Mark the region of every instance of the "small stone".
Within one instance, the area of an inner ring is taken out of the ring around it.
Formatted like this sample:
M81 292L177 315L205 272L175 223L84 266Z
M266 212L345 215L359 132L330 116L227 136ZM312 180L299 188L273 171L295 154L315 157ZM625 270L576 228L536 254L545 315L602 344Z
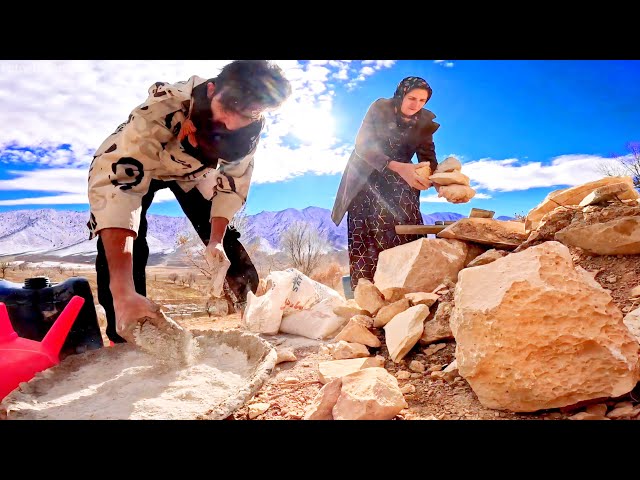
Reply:
M416 390L415 386L411 384L408 384L399 389L403 394L407 394L414 393Z
M269 409L270 405L269 403L256 403L248 406L248 414L250 419L253 419L267 411Z
M421 373L425 371L425 366L422 362L414 360L410 364L408 368L414 372Z
M602 416L606 415L607 411L607 405L603 403L599 403L601 404L590 405L586 408L586 412L592 414Z
M297 359L294 353L290 350L280 350L276 349L277 353L276 365L277 364L285 362L290 362L297 361Z

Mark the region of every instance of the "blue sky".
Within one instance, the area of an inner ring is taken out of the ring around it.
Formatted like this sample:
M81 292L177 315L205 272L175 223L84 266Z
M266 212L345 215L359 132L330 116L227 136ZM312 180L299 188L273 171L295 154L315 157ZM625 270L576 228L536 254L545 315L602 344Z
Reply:
M472 207L490 209L501 215L524 214L537 205L551 191L601 178L598 166L629 154L628 143L640 141L640 61L606 60L372 60L278 61L292 81L294 93L285 106L271 115L261 141L246 213L318 206L331 210L343 169L353 146L354 138L369 105L378 98L391 97L399 80L409 75L423 76L435 92L426 107L435 113L441 126L434 137L439 162L451 155L457 156L478 195L467 204L454 205L437 198L433 188L420 194L423 214L446 211L467 214ZM4 61L0 65L0 211L47 208L87 211L86 176L93 152L146 96L152 82L186 80L190 75L214 76L227 61ZM150 213L181 216L181 210L167 190L157 196Z

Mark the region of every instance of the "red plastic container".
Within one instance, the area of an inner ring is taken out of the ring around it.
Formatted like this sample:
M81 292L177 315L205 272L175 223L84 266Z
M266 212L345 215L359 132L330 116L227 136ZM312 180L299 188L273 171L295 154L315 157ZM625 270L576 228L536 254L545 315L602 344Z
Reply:
M5 304L0 302L0 401L23 382L29 381L35 374L59 363L59 354L69 332L85 301L81 296L74 296L63 310L41 342L19 337L12 327Z

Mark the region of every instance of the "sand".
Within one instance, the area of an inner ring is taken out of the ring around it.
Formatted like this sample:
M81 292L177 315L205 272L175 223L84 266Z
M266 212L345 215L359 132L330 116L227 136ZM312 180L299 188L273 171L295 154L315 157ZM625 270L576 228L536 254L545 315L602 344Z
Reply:
M269 375L275 364L276 352L269 344L255 335L237 331L225 332L194 332L192 339L194 346L188 363L165 361L132 344L121 344L68 357L57 366L40 373L35 378L7 396L0 406L8 419L94 419L98 420L121 419L219 419L227 417L253 395Z

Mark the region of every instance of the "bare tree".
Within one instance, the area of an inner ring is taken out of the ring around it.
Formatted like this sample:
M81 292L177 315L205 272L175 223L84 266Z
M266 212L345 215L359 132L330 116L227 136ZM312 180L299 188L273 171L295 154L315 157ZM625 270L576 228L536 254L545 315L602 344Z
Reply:
M640 142L629 142L626 146L630 153L626 155L617 157L603 162L596 166L598 172L605 176L630 176L633 180L634 185L636 189L640 189Z
M5 271L7 270L11 270L13 267L13 263L11 262L4 261L0 261L0 272L2 276L2 278L5 278Z
M189 231L178 236L177 245L185 256L188 264L194 267L209 279L213 277L209 266L205 259L204 254L206 247L192 226ZM248 215L246 213L246 202L235 214L228 225L238 231L243 239L243 243L247 252L250 257L256 252L259 245L248 245L248 241L253 229L249 223Z
M282 270L287 268L287 264L288 259L286 255L278 254L272 254L266 256L264 264L266 269L266 275L270 274L273 271L277 271Z
M193 228L191 231L179 236L177 241L178 245L188 264L195 268L200 272L208 279L212 279L213 275L209 266L205 258L205 246Z
M521 222L525 222L527 217L527 214L525 213L514 213L514 217L513 215L514 221Z
M205 246L193 228L187 233L179 236L177 242L179 248L188 264L204 275L207 280L208 285L204 290L205 295L212 297L212 290L211 285L214 273L205 258ZM196 281L196 274L192 272L185 278L181 277L177 279L183 284L189 283L189 286ZM224 295L228 297L230 290L225 279L224 288ZM215 303L215 299L210 300ZM189 276L193 276L192 280ZM209 307L206 307L208 312Z
M249 223L248 216L246 212L246 202L235 214L229 223L229 225L239 232L241 236L245 239L251 234L252 228Z
M260 278L264 278L273 271L286 269L289 265L289 259L281 252L273 252L269 253L259 249L259 244L251 244L247 251L257 271Z
M178 247L185 259L187 264L194 268L204 276L210 286L212 278L218 273L212 271L210 266L206 260L205 253L206 247L192 226L189 231L179 236L177 242ZM242 239L243 245L249 245L244 248L251 258L257 251L259 244L251 245L249 242L253 228L250 224L248 216L246 213L246 203L235 213L228 225L239 232ZM223 290L225 298L232 303L237 300L233 291L225 279ZM188 277L181 281L190 285L195 284L197 289L197 273L192 273L193 278ZM208 295L212 295L212 290L209 285L203 292ZM234 307L230 307L231 312Z
M171 273L167 278L175 284L177 279L178 279L178 274L174 272L175 273Z
M196 282L197 277L196 273L192 272L188 272L186 276L185 277L186 284L190 287Z
M294 222L287 231L282 234L280 243L284 253L289 260L292 266L304 274L308 276L319 266L323 255L328 249L328 242L312 225L306 222Z

